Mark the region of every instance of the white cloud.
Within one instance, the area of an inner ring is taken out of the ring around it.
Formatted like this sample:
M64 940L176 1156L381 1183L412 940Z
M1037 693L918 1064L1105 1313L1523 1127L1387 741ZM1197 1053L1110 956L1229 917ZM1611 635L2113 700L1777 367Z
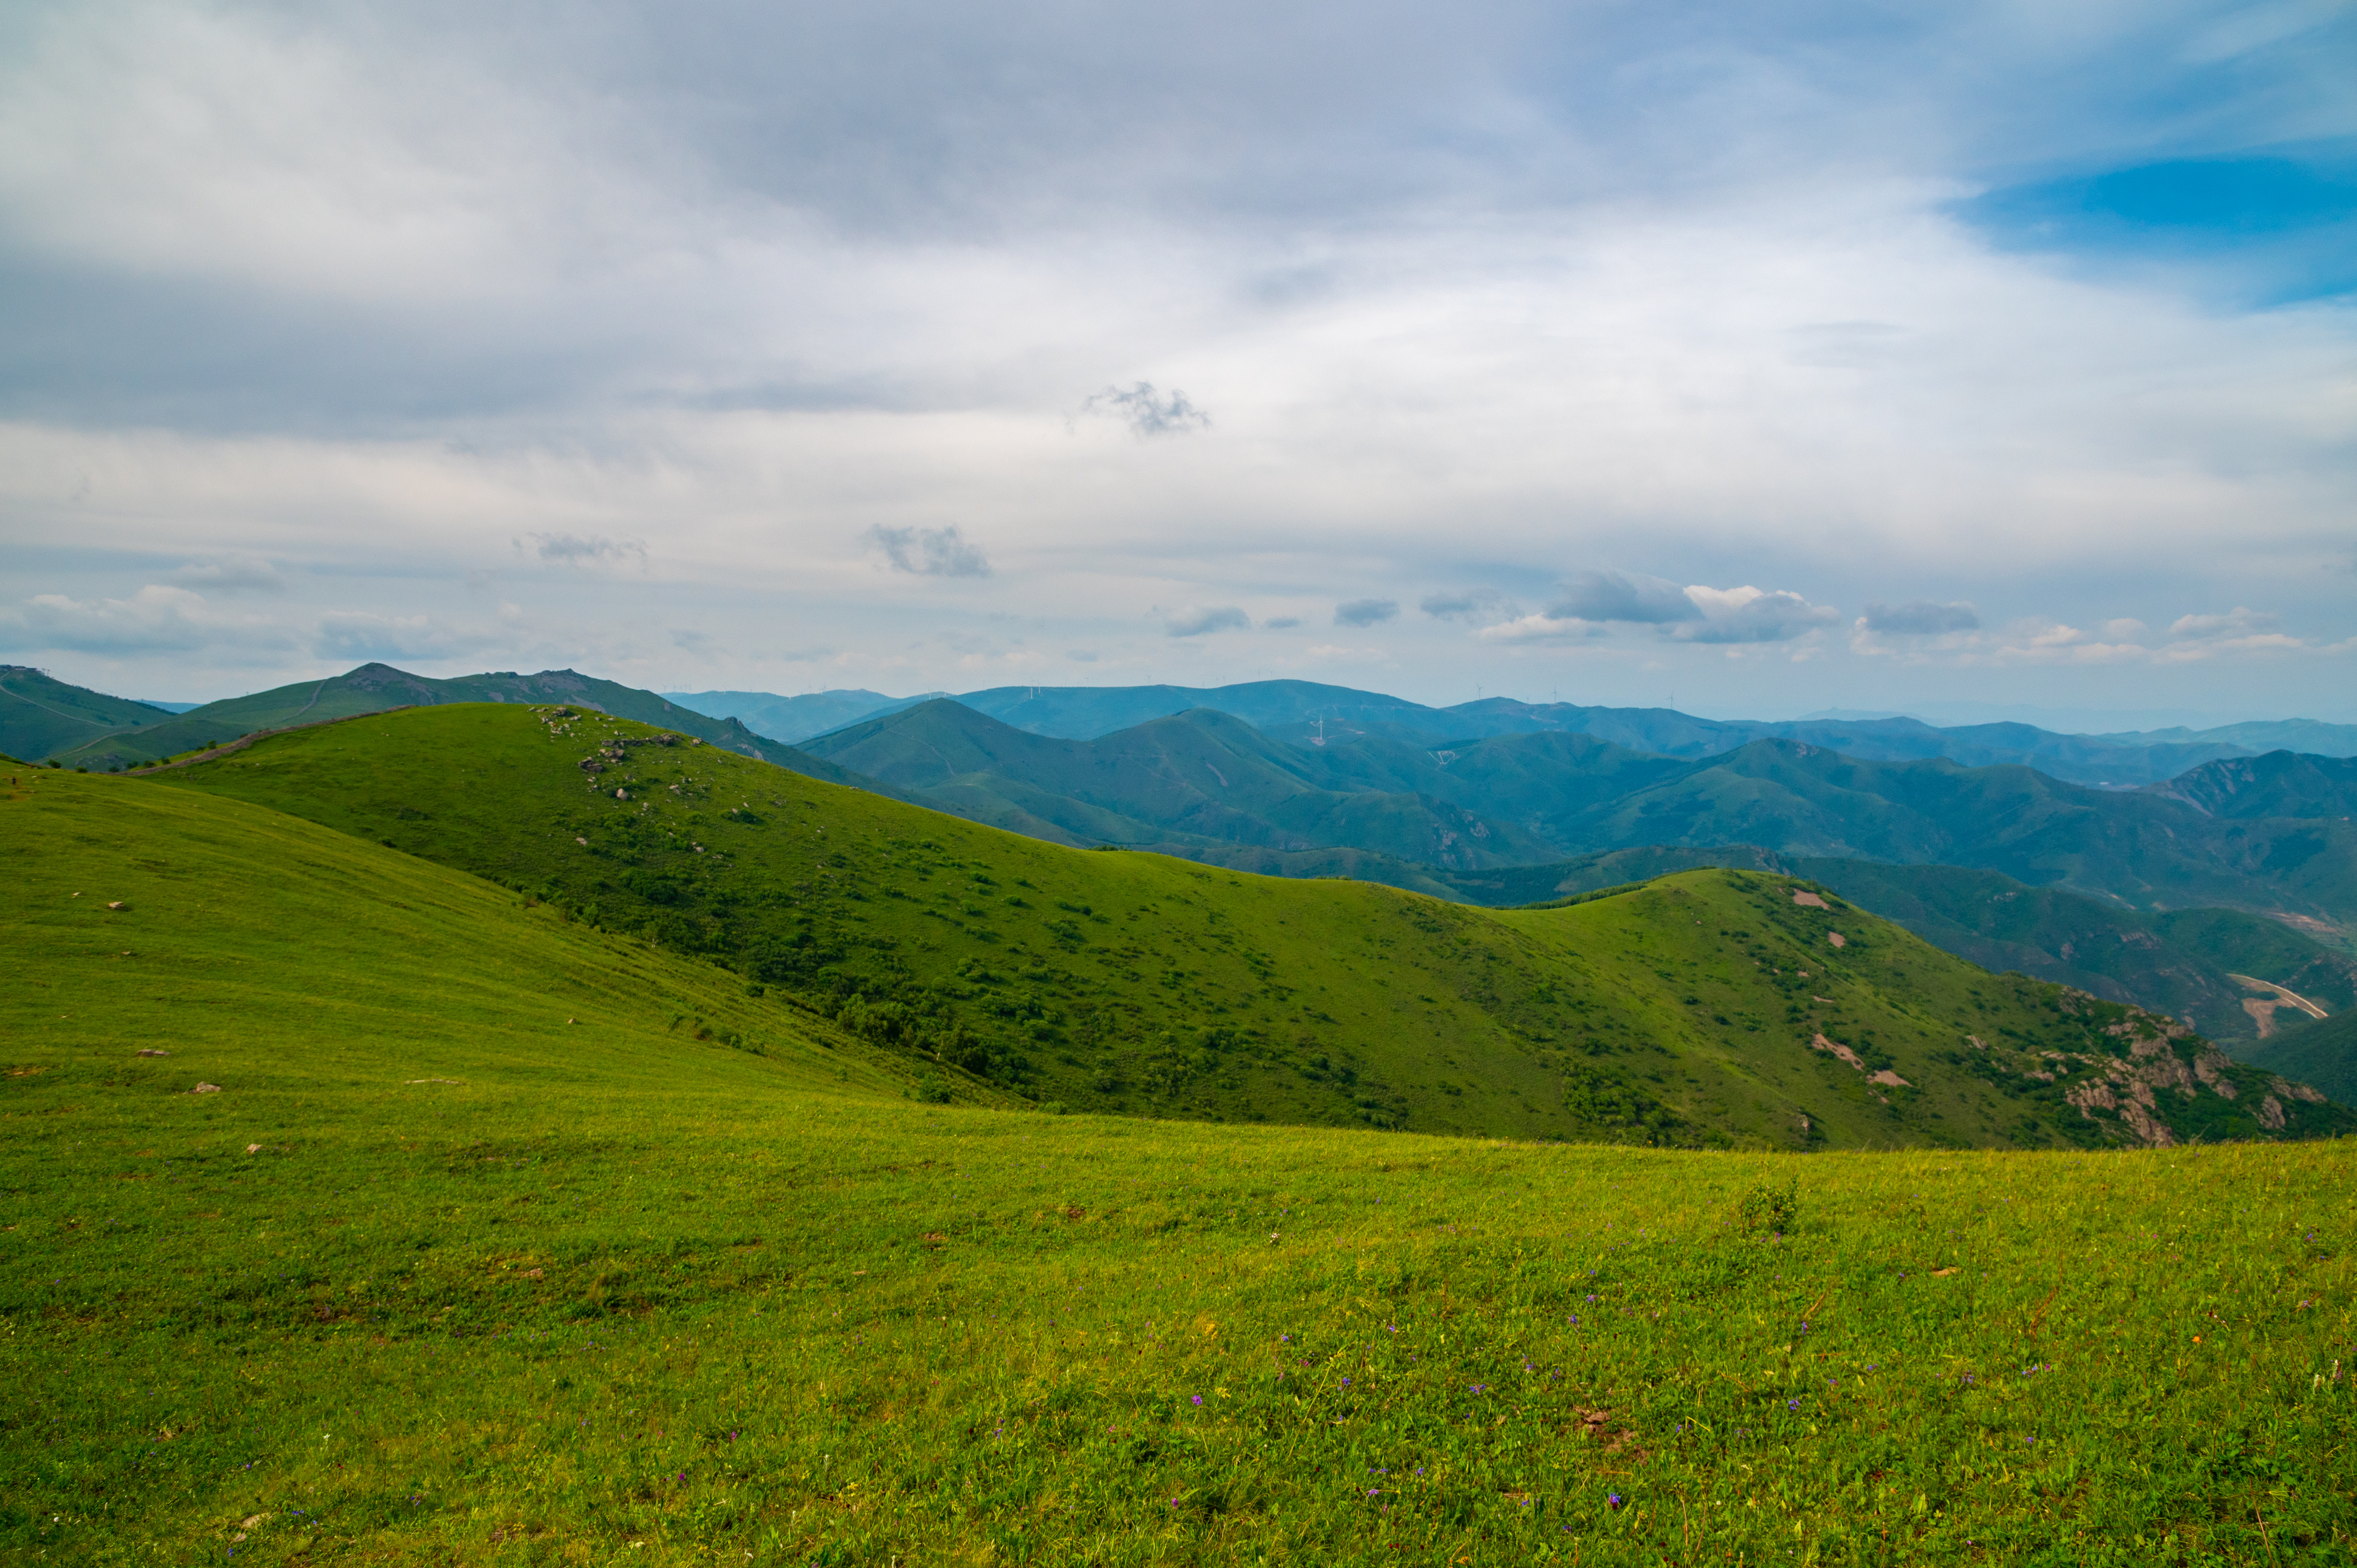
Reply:
M2238 606L2227 613L2204 615L2190 614L2179 618L2170 625L2170 637L2181 640L2244 639L2274 632L2279 625L2279 618Z
M1764 643L1787 641L1838 621L1839 612L1831 607L1811 605L1803 596L1787 591L1765 591L1749 585L1722 590L1694 585L1685 593L1702 613L1700 618L1664 627L1665 634L1679 640L1708 644Z
M182 653L230 647L246 650L287 650L294 640L279 625L263 617L223 614L192 590L164 585L147 585L127 597L80 600L59 594L39 594L11 609L0 610L0 646L17 651L61 650L116 657L144 654Z

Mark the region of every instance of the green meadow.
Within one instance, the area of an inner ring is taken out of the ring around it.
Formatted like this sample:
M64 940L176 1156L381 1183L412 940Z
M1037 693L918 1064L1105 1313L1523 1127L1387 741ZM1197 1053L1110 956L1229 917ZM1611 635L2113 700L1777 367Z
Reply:
M1129 998L1058 944L1048 916L985 904L960 854L955 902L880 950L842 938L883 894L884 832L833 869L866 871L868 899L778 905L748 942L689 946L585 907L593 891L477 873L224 792L43 771L2 800L0 1111L0 1550L16 1561L78 1563L2350 1563L2357 1508L2351 1263L2357 1165L2345 1140L2071 1147L2031 1101L2040 1150L1966 1149L1891 1133L1867 1094L1843 1113L1874 1151L1652 1147L1552 1140L1268 1121L1179 1119L1184 1101L1058 1115L1021 1079L845 1017L845 973L926 983L1019 942L1072 1040L1080 975ZM1708 872L1560 910L1409 942L1418 900L1351 885L1280 885L1400 922L1387 962L1326 932L1294 953L1234 939L1296 990L1351 981L1353 1005L1448 970L1456 1004L1525 1062L1603 1061L1644 1082L1645 1051L1587 1056L1572 1000L1736 1064L1788 1034L1782 942L1824 942L1785 884ZM1063 875L1136 878L1105 913L1213 894L1194 866L1009 841L985 875L1052 910ZM1938 956L1837 909L1823 917L1868 935L1837 972L1903 1067L1946 990L1898 985ZM1202 924L1144 925L1130 945L1189 937L1200 993L1244 1019L1250 963ZM388 817L423 835L442 801L496 791L495 765L408 750L458 788L382 789ZM1563 986L1558 1007L1477 977L1521 962L1651 988L1637 1005ZM2049 1032L2088 1029L1960 965L1956 1005ZM840 954L764 983L747 960L832 943ZM1162 1049L1144 1001L1106 1054ZM716 798L670 822L721 854ZM1763 1000L1756 1032L1696 978ZM583 855L584 878L683 874ZM1364 1058L1385 1031L1328 1005ZM1817 1051L1800 1063L1846 1089L1865 1078ZM930 1017L984 1017L985 984Z

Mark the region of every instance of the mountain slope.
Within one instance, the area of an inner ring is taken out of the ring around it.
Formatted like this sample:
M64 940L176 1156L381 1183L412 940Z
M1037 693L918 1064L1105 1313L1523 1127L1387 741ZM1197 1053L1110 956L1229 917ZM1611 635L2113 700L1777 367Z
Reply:
M2239 1051L2259 1033L2244 1002L2255 993L2234 976L2248 975L2283 984L2337 1011L2357 1004L2357 962L2276 921L2222 908L2142 914L2054 887L2032 887L1997 873L1936 865L1893 866L1861 861L1787 857L1781 865L1905 927L1942 949L1995 971L2015 970L2189 1020L2202 1033Z
M718 718L736 717L761 736L791 745L866 718L907 707L945 693L936 693L899 699L860 689L838 689L793 696L782 696L772 693L721 691L658 693L662 699L694 713Z
M855 725L813 742L813 754L869 777L920 792L929 803L1016 831L1028 831L1015 817L1052 824L1062 843L1114 843L1187 854L1236 844L1281 853L1347 848L1439 867L1468 868L1546 857L1548 845L1508 824L1483 820L1449 802L1409 791L1323 788L1328 761L1319 751L1286 746L1235 718L1205 708L1137 725L1090 741L1032 736L953 702L938 701Z
M494 1071L623 1098L637 1085L699 1083L726 1094L791 1087L897 1096L914 1080L910 1069L781 998L750 998L737 979L706 964L594 930L481 879L244 801L134 781L43 770L0 792L0 871L12 893L0 906L0 945L12 958L11 983L0 989L0 1035L25 1047L66 1048L92 1096L187 1094L199 1079L221 1085L225 1105L254 1093L336 1084L396 1101Z
M2268 818L2319 818L2346 820L2357 815L2357 757L2337 758L2276 750L2260 757L2209 763L2163 783L2149 787L2146 792L2188 804L2213 817L2239 820Z
M2357 1010L2286 1030L2242 1053L2244 1059L2266 1071L2294 1076L2344 1102L2357 1101Z
M1010 687L967 693L955 700L1016 727L1059 738L1093 739L1135 725L1200 708L1225 713L1288 741L1323 743L1378 736L1412 745L1460 742L1501 736L1577 735L1633 751L1691 760L1717 756L1767 737L1799 741L1872 760L1921 760L1943 757L1970 767L2023 764L2075 782L2117 786L2153 783L2214 758L2250 755L2250 747L2219 736L2137 740L2055 734L2025 725L1998 724L1941 729L1914 719L1764 721L1705 719L1667 709L1629 709L1491 698L1437 709L1381 693L1282 680L1206 689L1163 686L1113 688Z
M37 761L113 732L154 725L167 718L163 710L54 680L38 669L25 666L0 665L0 752Z
M1083 742L1026 735L942 701L858 723L813 745L843 766L891 780L963 815L1068 843L1120 842L1235 865L1232 844L1263 854L1357 850L1425 866L1426 876L1454 886L1457 875L1641 848L1706 851L1745 843L1781 854L1971 866L2140 908L2230 907L2313 920L2326 932L2357 919L2357 826L2330 818L2219 818L2165 794L2081 788L2019 766L1967 768L1944 758L1903 762L1866 761L1807 743L1768 739L1691 762L1646 755L1587 735L1501 735L1433 749L1378 734L1288 746L1236 720L1199 710ZM1545 894L1536 875L1496 884L1523 902Z
M1821 1145L2043 1144L2266 1134L2338 1129L2352 1113L2306 1099L2151 1016L2026 980L1990 977L1852 908L1803 906L1788 880L1705 870L1565 911L1484 912L1361 883L1248 878L1155 855L1068 850L820 782L623 721L556 709L445 705L287 733L219 760L156 774L154 784L229 793L556 897L597 924L635 930L827 1008L843 1026L924 1061L953 1062L1040 1100L1199 1118L1356 1122L1536 1136ZM2072 1074L2041 1065L2062 1051Z
M2214 820L2179 801L2150 795L2081 789L2018 766L1965 769L1943 759L1911 763L1863 762L1795 742L1764 741L1708 761L1587 814L1575 825L1591 848L1749 843L1787 854L1964 865L1997 870L2033 886L2059 886L2136 908L2230 907L2339 923L2357 919L2357 825L2319 819Z

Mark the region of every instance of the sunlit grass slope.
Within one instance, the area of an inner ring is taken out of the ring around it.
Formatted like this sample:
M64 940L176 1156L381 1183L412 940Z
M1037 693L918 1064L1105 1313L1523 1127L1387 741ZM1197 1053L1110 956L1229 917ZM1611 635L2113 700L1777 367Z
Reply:
M944 1108L638 1073L626 1090L542 1070L522 1051L451 1064L467 1083L375 1093L356 1071L264 1072L259 1058L203 1100L103 1078L70 1045L13 1046L0 1163L11 1228L0 1235L0 1551L16 1560L84 1563L2348 1563L2356 1508L2352 1144L2244 1145L2144 1153L1756 1155L1583 1148ZM1792 1189L1785 1233L1736 1227L1746 1194Z
M2024 1145L2133 1138L2309 1135L2351 1124L2351 1114L2231 1063L2196 1039L2159 1038L2160 1021L2021 979L1995 979L1835 898L1804 908L1792 877L1703 870L1663 880L1643 893L1555 910L1500 914L1361 883L1254 877L1157 855L1071 850L819 781L602 714L455 704L386 714L273 737L227 757L152 777L274 807L556 900L589 920L729 964L752 983L792 993L918 1066L952 1066L1046 1103L1152 1114L1681 1144L1803 1146Z
M709 966L582 929L490 885L232 800L135 781L47 773L0 800L0 1557L55 1563L1423 1563L2350 1562L2357 1171L2348 1142L2102 1153L1754 1154L1573 1147L1318 1128L1225 1126L920 1103L892 1070ZM1706 895L1674 886L1653 896L1684 912Z
M484 1070L623 1098L654 1085L699 1084L728 1097L817 1083L898 1095L911 1080L904 1066L776 999L748 997L737 976L617 936L597 932L477 878L240 801L95 776L28 769L0 794L0 940L9 980L0 990L0 1027L15 1051L52 1053L40 1076L78 1094L156 1096L193 1126L262 1089L295 1097L329 1088L385 1107L463 1101ZM190 1093L199 1080L218 1084L221 1098Z

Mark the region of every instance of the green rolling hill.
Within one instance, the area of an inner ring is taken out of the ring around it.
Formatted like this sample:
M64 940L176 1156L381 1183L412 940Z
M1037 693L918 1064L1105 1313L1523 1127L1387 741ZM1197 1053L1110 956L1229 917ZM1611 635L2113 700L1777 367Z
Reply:
M0 866L12 896L0 903L0 945L11 955L11 984L0 989L0 1032L16 1050L61 1052L77 1092L101 1097L187 1094L201 1080L236 1096L355 1090L390 1104L489 1075L617 1099L651 1081L694 1082L719 1095L789 1087L899 1095L916 1080L911 1064L782 999L748 996L740 982L706 963L590 928L553 907L425 859L226 796L42 768L0 789Z
M159 725L170 717L164 710L58 681L27 666L0 665L0 751L29 759L42 759L105 735Z
M1085 852L992 830L587 710L505 705L419 707L280 735L223 757L152 774L147 788L201 789L271 808L489 878L804 1002L920 1069L953 1069L1038 1101L1165 1116L1392 1126L1441 1132L1776 1146L2080 1144L2338 1130L2352 1114L2278 1086L2162 1019L2028 979L1992 977L1852 907L1772 875L1694 870L1567 910L1481 911L1363 883L1249 877L1149 854Z
M253 734L406 706L462 703L571 703L671 727L733 750L836 781L859 782L834 765L755 734L734 718L713 718L675 705L648 692L564 670L526 676L506 671L442 680L417 676L375 662L333 677L206 704L139 730L91 739L56 754L61 765L111 772L216 746Z

